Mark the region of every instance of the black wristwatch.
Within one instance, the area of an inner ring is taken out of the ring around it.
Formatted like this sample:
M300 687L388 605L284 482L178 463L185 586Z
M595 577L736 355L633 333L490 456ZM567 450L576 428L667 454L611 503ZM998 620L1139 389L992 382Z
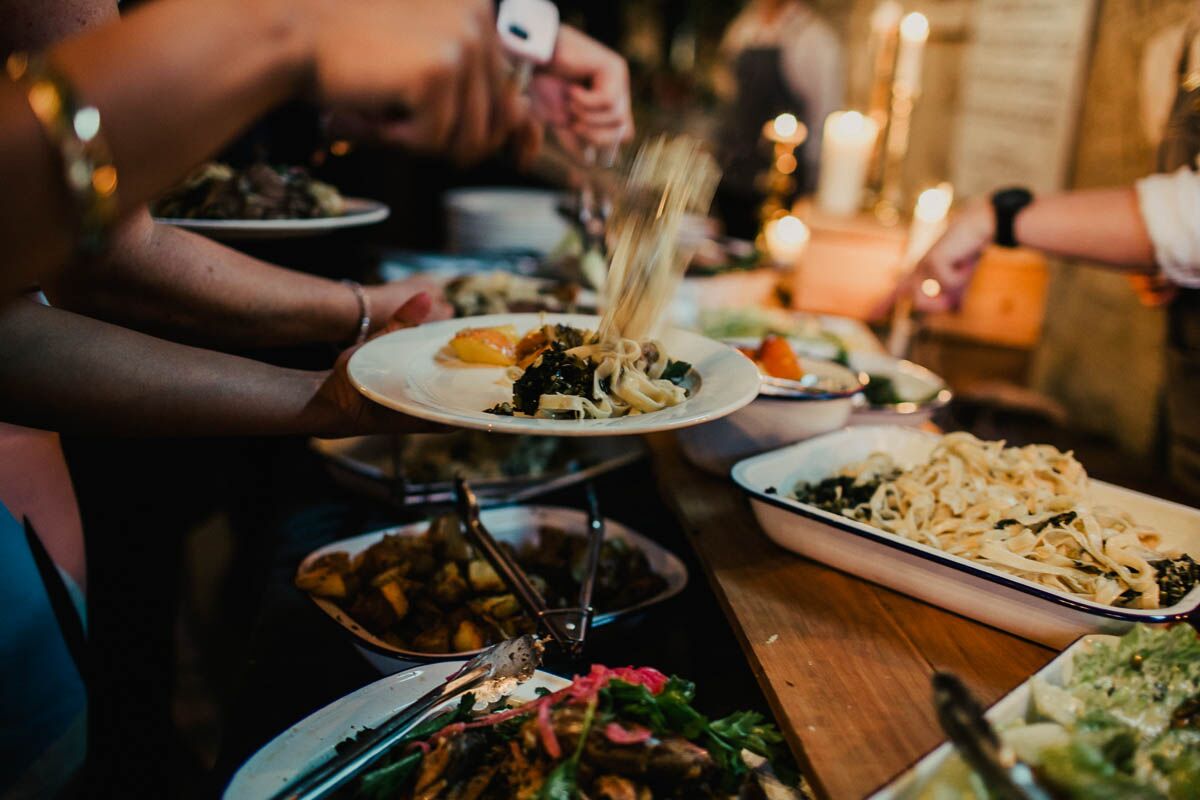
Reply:
M1009 248L1014 248L1018 246L1014 228L1016 216L1024 208L1032 202L1034 196L1027 188L1015 187L998 191L992 195L991 200L995 216L995 230L994 243L999 246Z

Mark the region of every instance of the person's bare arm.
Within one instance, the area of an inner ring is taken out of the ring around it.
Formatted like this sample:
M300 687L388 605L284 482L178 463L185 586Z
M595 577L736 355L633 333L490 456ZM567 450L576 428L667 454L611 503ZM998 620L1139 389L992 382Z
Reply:
M351 387L344 373L344 357L333 371L317 372L283 369L246 359L169 342L21 299L0 308L0 417L4 422L63 432L141 436L168 435L349 435L374 432L407 432L429 428L425 424L367 401ZM412 315L419 318L429 306L414 300Z
M1059 257L1082 259L1133 274L1153 274L1156 270L1153 247L1139 208L1136 192L1132 187L1070 192L1038 197L1017 215L1014 230L1018 243ZM981 254L995 238L994 214L989 203L980 201L970 205L953 217L946 233L931 249L902 288L904 292L913 292L917 307L923 310L938 311L956 307L968 288ZM937 281L937 293L932 297L922 286L929 277Z
M353 341L358 332L361 311L354 290L339 282L271 265L191 232L153 222L144 208L120 226L105 257L95 262L70 264L56 279L43 284L48 297L58 307L176 341L227 348L273 347L312 343L342 344ZM413 280L367 288L372 333L381 329L394 311L419 291L438 291L432 280ZM450 317L450 307L440 301L430 319Z
M306 90L321 103L366 109L407 108L410 116L385 125L383 139L396 144L446 151L462 160L483 155L520 121L521 108L507 91L491 8L485 0L448 0L435 4L389 0L160 0L136 11L121 22L71 38L49 50L49 58L72 82L79 95L100 109L107 137L121 175L118 193L125 212L143 205L258 115L288 96ZM6 262L0 290L28 285L69 257L74 221L54 153L21 94L11 83L0 81L0 184L22 190L0 194L0 249Z

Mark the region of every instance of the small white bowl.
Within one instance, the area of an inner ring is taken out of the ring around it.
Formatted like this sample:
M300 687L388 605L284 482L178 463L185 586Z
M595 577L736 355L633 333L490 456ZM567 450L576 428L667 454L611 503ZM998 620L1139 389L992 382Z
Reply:
M851 425L885 424L918 426L928 421L936 411L946 406L953 399L953 393L942 378L926 368L912 362L881 353L855 352L849 355L850 366L865 384L870 376L881 376L891 379L901 402L882 405L870 405L865 393L858 400L851 419Z
M714 474L727 475L733 464L745 458L844 427L853 411L856 395L863 389L858 377L853 371L833 362L803 357L802 364L805 372L837 383L839 389L823 395L806 394L784 397L760 395L751 404L724 418L712 422L678 431L678 440L685 457L696 466Z

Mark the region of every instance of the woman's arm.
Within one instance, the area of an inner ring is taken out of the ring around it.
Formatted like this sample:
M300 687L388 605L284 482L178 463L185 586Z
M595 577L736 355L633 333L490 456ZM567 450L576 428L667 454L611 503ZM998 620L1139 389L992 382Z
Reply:
M361 312L355 292L344 284L265 263L199 235L170 226L154 223L144 209L140 209L116 231L106 256L94 262L70 264L57 278L42 285L55 306L158 336L197 345L238 349L320 343L342 344L353 341L358 333ZM438 291L432 280L416 280L365 287L371 312L371 333L380 331L397 308L419 291ZM448 305L440 300L431 320L452 315Z
M250 360L168 342L25 300L14 300L0 310L0 420L29 427L68 432L142 436L167 435L350 435L377 432L409 432L430 426L367 401L349 383L344 374L345 356L334 371L316 372L282 369ZM427 300L410 303L409 315L420 318L428 308Z
M1018 213L1015 222L1015 233L1018 243L1060 257L1087 260L1133 274L1152 274L1156 270L1154 247L1139 208L1138 197L1133 187L1070 192L1039 197ZM920 310L939 311L956 308L968 288L981 254L993 242L995 235L994 213L989 202L977 201L953 217L947 231L922 260L901 291L913 291L916 305ZM940 291L932 297L920 287L929 277L937 281Z
M70 80L81 98L100 109L105 133L121 176L118 193L123 211L135 209L175 181L259 114L296 92L309 91L320 103L365 109L405 108L408 114L403 121L386 123L385 138L394 143L446 152L462 160L481 155L513 128L523 109L508 90L490 5L484 0L442 0L436 4L396 0L159 0L134 12L123 21L77 36L49 50L49 58ZM20 90L2 81L0 95L0 183L22 191L0 193L0 247L6 266L0 289L27 285L69 256L74 220L55 155Z

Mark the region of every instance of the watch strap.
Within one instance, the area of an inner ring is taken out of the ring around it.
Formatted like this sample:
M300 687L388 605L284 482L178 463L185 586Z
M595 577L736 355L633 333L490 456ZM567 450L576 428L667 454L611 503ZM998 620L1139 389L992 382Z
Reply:
M1015 232L1015 221L1019 212L1032 202L1033 194L1027 189L1020 187L1014 187L1001 190L994 193L991 199L995 217L995 228L994 243L999 246L1007 248L1015 248L1019 245Z

